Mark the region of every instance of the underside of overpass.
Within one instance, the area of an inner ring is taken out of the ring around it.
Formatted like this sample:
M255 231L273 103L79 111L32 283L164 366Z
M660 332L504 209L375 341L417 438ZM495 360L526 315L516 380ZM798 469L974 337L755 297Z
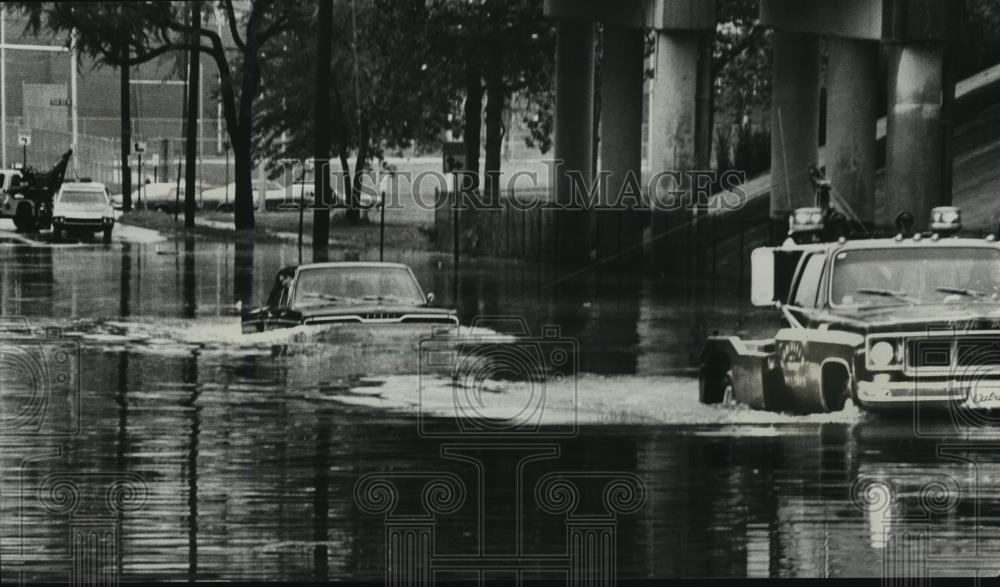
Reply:
M925 225L933 207L952 203L955 185L960 197L982 183L964 178L983 157L965 149L990 135L987 130L959 140L958 181L953 180L956 87L948 60L949 48L958 40L964 17L963 0L761 0L760 22L774 31L771 173L748 192L769 195L771 220L781 222L791 210L815 203L810 167L823 163L842 207L866 226L891 227L898 211L908 210ZM711 126L705 124L705 109L711 109L711 45L716 25L715 0L624 0L611 4L597 0L546 0L546 15L558 21L555 158L564 164L555 181L557 202L574 202L573 171L590 180L601 171L611 178L599 201L606 210L564 211L558 225L559 258L569 262L613 258L626 265L643 259L651 267L662 268L683 251L665 248L678 220L670 211L678 198L690 202L692 184L677 173L709 169ZM650 198L653 209L646 232L637 229L636 215L615 197L629 173L641 174L642 118L641 40L649 29L656 35L649 123ZM592 169L595 23L604 25L600 169ZM820 153L821 48L823 40L828 51L826 146ZM879 79L879 51L890 54L889 79ZM884 136L885 169L879 172L880 128ZM888 87L889 104L878 104L882 84ZM879 111L888 112L885 121L878 121Z

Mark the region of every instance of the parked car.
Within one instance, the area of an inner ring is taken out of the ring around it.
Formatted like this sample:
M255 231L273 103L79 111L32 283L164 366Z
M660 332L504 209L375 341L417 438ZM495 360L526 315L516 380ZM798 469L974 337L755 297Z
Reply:
M185 185L182 180L178 193L178 184L174 182L157 182L145 184L132 192L133 208L152 210L168 213L172 213L177 209L183 210L185 198ZM196 204L198 208L202 208L203 195L205 191L205 184L200 182L196 184Z
M90 182L67 182L62 184L53 201L52 227L54 236L58 240L62 238L64 232L102 233L104 242L110 243L115 222L113 208L105 184Z
M433 307L434 294L425 295L410 268L406 265L386 263L324 263L285 268L279 271L265 306L245 312L242 317L243 333L253 333L309 325L354 323L359 324L435 324L458 325L457 313L453 310Z
M700 398L704 404L739 403L758 409L804 413L840 411L849 401L863 409L922 408L971 410L1000 408L1000 247L995 238L958 238L962 212L951 207L934 209L930 232L911 234L902 226L899 236L852 241L842 237L833 242L804 242L799 235L823 233L820 209L799 210L791 217L791 239L783 247L757 249L752 256L752 300L755 306L776 308L783 325L771 339L747 340L730 336L712 336L701 355Z
M294 185L291 191L285 188L279 181L268 181L266 191L264 195L266 209L270 210L289 209L298 209L299 201L302 196L298 187ZM236 191L236 184L232 183L228 185L204 191L202 198L206 208L220 210L232 210L234 203ZM260 209L260 193L259 182L255 181L252 190L254 209ZM305 196L306 206L312 206L312 189Z

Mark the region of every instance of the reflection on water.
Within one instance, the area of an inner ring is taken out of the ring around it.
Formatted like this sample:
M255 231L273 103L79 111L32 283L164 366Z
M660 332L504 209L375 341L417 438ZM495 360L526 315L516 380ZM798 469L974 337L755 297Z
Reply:
M418 252L400 252L386 258L411 265L425 290L437 293L440 304L457 308L464 324L480 316L516 316L524 319L533 334L539 334L545 325L559 325L563 336L579 340L583 370L594 373L650 375L689 371L697 346L712 329L732 327L711 308L739 307L737 291L724 298L675 292L669 285L614 271L594 272L569 277L534 266L507 262L464 260L457 289L449 256ZM292 245L256 244L237 239L235 243L212 243L188 238L180 241L149 245L123 244L108 249L96 247L0 246L0 311L6 316L16 315L48 319L89 321L125 318L146 322L152 319L235 316L235 303L250 307L263 302L278 269L295 263L299 255ZM377 260L377 249L361 256L361 260Z
M599 518L614 536L618 574L625 578L724 576L879 576L887 564L898 572L991 573L988 553L1000 546L997 457L959 431L916 437L911 424L858 415L821 419L735 412L697 405L690 366L699 338L717 328L751 328L731 318L739 305L718 294L718 308L692 303L669 287L611 273L561 281L533 267L465 261L456 304L466 322L479 315L521 315L537 336L543 324L556 324L581 347L581 410L656 413L655 426L592 425L586 418L577 437L533 440L505 451L489 443L460 443L443 452L442 441L421 436L413 411L382 411L378 402L416 397L416 384L395 343L377 351L357 333L282 346L233 344L232 302L261 300L276 270L297 258L292 248L259 244L250 248L192 241L111 249L0 247L0 311L82 334L81 432L76 438L0 436L0 579L67 581L80 558L124 580L382 580L386 572L386 525L428 507L419 488L428 477L453 483L455 507L431 499L438 512L430 521L434 564L464 579L457 562L501 556L500 569L521 568L527 577L550 578L566 560L567 528L604 511L598 473L633 475L642 482L644 499L639 510ZM367 474L390 474L400 479L397 518L370 512L359 503L355 485ZM451 304L454 278L436 255L410 253L391 258L412 264L422 284ZM561 494L536 491L555 476L573 477L580 495L577 510L563 510L545 501ZM946 443L966 443L952 453L942 452Z

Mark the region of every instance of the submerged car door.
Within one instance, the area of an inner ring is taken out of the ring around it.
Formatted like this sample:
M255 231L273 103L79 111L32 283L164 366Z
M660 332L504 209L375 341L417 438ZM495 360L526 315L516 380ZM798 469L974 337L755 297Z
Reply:
M285 317L288 311L288 305L290 301L290 285L287 283L282 283L282 278L279 276L274 285L268 299L266 308L261 318L264 323L264 330L271 330L285 328L287 327L287 320Z

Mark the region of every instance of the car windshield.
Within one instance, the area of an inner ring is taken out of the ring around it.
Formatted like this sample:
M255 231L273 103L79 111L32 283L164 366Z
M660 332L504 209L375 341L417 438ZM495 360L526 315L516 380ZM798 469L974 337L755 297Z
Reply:
M314 305L374 303L391 304L423 304L424 300L417 284L407 268L361 267L334 267L336 268L308 269L300 271L295 285L294 305L299 307Z
M68 190L61 193L59 202L66 204L98 204L102 205L107 203L106 197L103 192L94 190L86 190L74 191Z
M832 276L831 300L832 306L883 306L907 304L930 304L960 302L996 302L1000 293L1000 251L985 247L975 248L945 247L929 248L918 247L914 248L856 250L839 252L835 258Z

